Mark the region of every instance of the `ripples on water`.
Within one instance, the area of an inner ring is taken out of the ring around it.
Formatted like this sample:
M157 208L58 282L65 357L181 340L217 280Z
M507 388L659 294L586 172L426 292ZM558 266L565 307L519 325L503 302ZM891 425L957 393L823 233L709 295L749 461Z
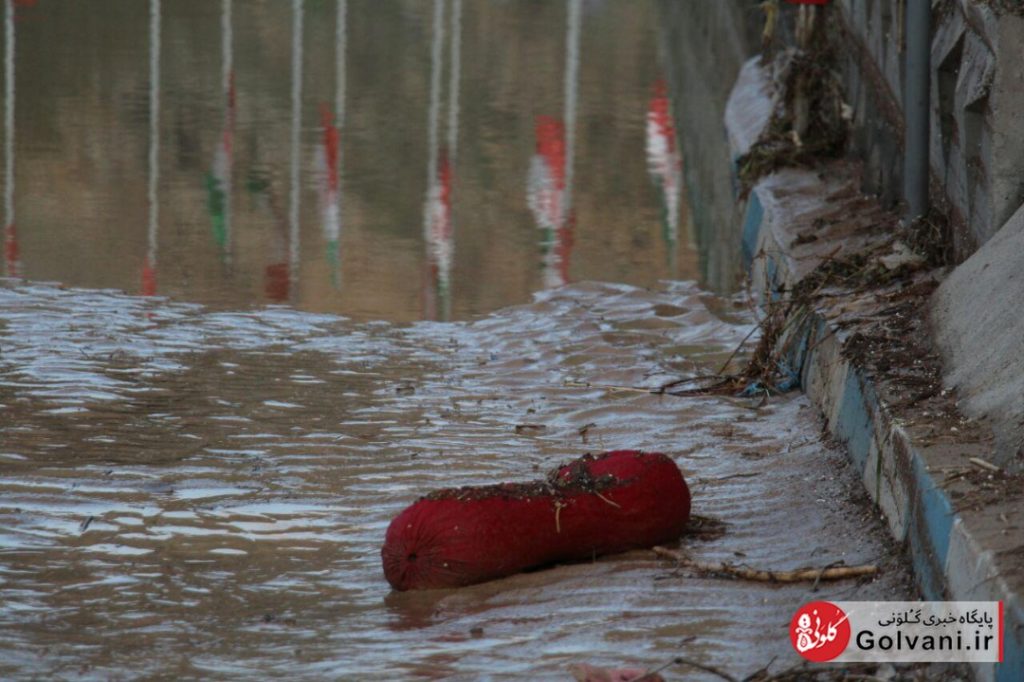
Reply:
M5 425L0 457L1 541L0 671L107 677L125 671L199 676L272 673L306 676L356 674L554 674L575 660L658 663L684 650L752 670L778 652L782 626L803 590L665 577L667 569L642 552L525 575L462 590L427 594L390 594L380 571L379 548L389 518L429 488L532 477L582 452L628 446L668 451L692 479L696 512L728 519L736 528L724 539L697 549L719 559L741 550L755 564L873 560L882 547L875 535L840 543L830 529L852 511L849 504L786 494L787 487L815 478L816 494L842 499L837 455L821 456L812 417L790 400L758 412L724 401L660 397L600 386L653 386L715 367L750 327L708 311L705 293L681 282L650 290L607 284L572 285L467 324L422 323L404 328L270 308L228 314L172 302L38 285L0 287L0 405ZM884 585L842 587L847 598L891 589ZM781 526L802 532L763 542ZM742 653L728 643L737 637L753 644ZM523 434L514 427L526 423L543 426Z

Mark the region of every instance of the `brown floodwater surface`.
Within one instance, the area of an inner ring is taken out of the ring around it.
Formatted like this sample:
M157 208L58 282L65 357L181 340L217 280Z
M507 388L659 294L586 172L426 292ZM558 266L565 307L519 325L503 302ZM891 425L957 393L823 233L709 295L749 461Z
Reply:
M841 454L819 442L817 422L800 398L778 398L759 408L737 399L665 397L608 387L650 387L715 368L750 329L734 303L726 320L703 304L708 296L688 282L648 289L593 283L564 287L469 323L365 324L278 307L226 312L102 291L66 290L44 284L0 287L0 596L0 677L150 676L233 677L279 674L307 680L322 677L563 676L570 662L660 664L682 654L746 675L775 657L793 662L786 624L796 605L812 597L809 586L777 587L688 576L643 551L521 575L456 591L392 594L382 575L379 551L389 519L431 488L530 479L583 452L629 447L667 452L683 468L694 492L693 512L726 522L728 531L718 540L684 542L697 558L780 568L879 561L882 579L824 586L813 596L852 599L903 596L905 575L876 520L847 491L857 485Z
M838 451L820 441L817 418L798 395L768 399L658 396L643 389L715 372L754 328L744 300L707 293L684 193L676 104L665 84L659 5L652 1L188 0L0 0L3 10L3 278L0 282L0 679L567 679L570 663L658 667L681 655L744 677L775 659L778 668L796 662L786 627L795 608L811 599L911 599L907 573ZM526 573L459 590L394 594L382 576L380 549L390 518L432 488L531 480L575 456L619 447L664 452L680 465L693 489L693 513L725 524L722 535L681 541L695 558L773 568L873 562L882 568L876 580L782 586L697 577L644 550ZM719 286L731 268L715 263Z
M663 278L695 279L699 275L681 188L681 161L658 56L654 3L353 1L49 0L27 3L8 1L5 145L6 274L230 307L262 301L368 319L404 320L461 318L529 300L530 292L569 281L600 279L650 285Z

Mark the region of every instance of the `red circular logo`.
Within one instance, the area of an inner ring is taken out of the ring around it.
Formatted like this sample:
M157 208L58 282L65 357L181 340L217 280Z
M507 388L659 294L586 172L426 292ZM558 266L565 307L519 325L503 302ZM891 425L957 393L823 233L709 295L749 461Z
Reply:
M790 639L793 646L800 655L813 662L824 662L832 660L844 651L851 637L851 629L847 614L836 605L825 601L815 601L802 606L793 616L790 626Z

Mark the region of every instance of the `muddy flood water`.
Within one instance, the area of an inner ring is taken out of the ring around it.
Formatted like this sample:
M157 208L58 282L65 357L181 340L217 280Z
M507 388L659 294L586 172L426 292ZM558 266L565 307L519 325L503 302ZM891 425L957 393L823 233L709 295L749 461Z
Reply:
M821 440L817 418L799 394L762 399L658 396L641 389L716 371L754 327L745 299L706 292L687 214L671 99L663 84L655 2L414 2L135 0L7 2L4 38L5 271L0 284L0 679L569 679L569 664L658 667L681 655L742 677L775 660L773 670L798 662L786 630L793 611L809 599L911 599L907 573L839 451ZM618 448L665 451L681 466L694 493L693 511L725 531L681 541L693 557L770 568L877 563L877 579L786 587L696 576L645 550L541 570L458 590L394 593L382 577L380 550L387 523L431 488L531 479L578 455ZM672 668L667 678L703 679L698 671Z

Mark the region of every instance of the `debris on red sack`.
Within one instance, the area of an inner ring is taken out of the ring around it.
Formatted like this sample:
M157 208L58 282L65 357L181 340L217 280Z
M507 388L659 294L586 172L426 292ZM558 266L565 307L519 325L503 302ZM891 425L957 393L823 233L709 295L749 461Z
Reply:
M560 561L580 560L671 541L679 537L687 526L690 510L690 492L677 465L664 454L621 449L596 456L586 455L552 471L544 481L438 490L423 497L391 521L382 550L384 575L396 590L447 588L482 582Z

